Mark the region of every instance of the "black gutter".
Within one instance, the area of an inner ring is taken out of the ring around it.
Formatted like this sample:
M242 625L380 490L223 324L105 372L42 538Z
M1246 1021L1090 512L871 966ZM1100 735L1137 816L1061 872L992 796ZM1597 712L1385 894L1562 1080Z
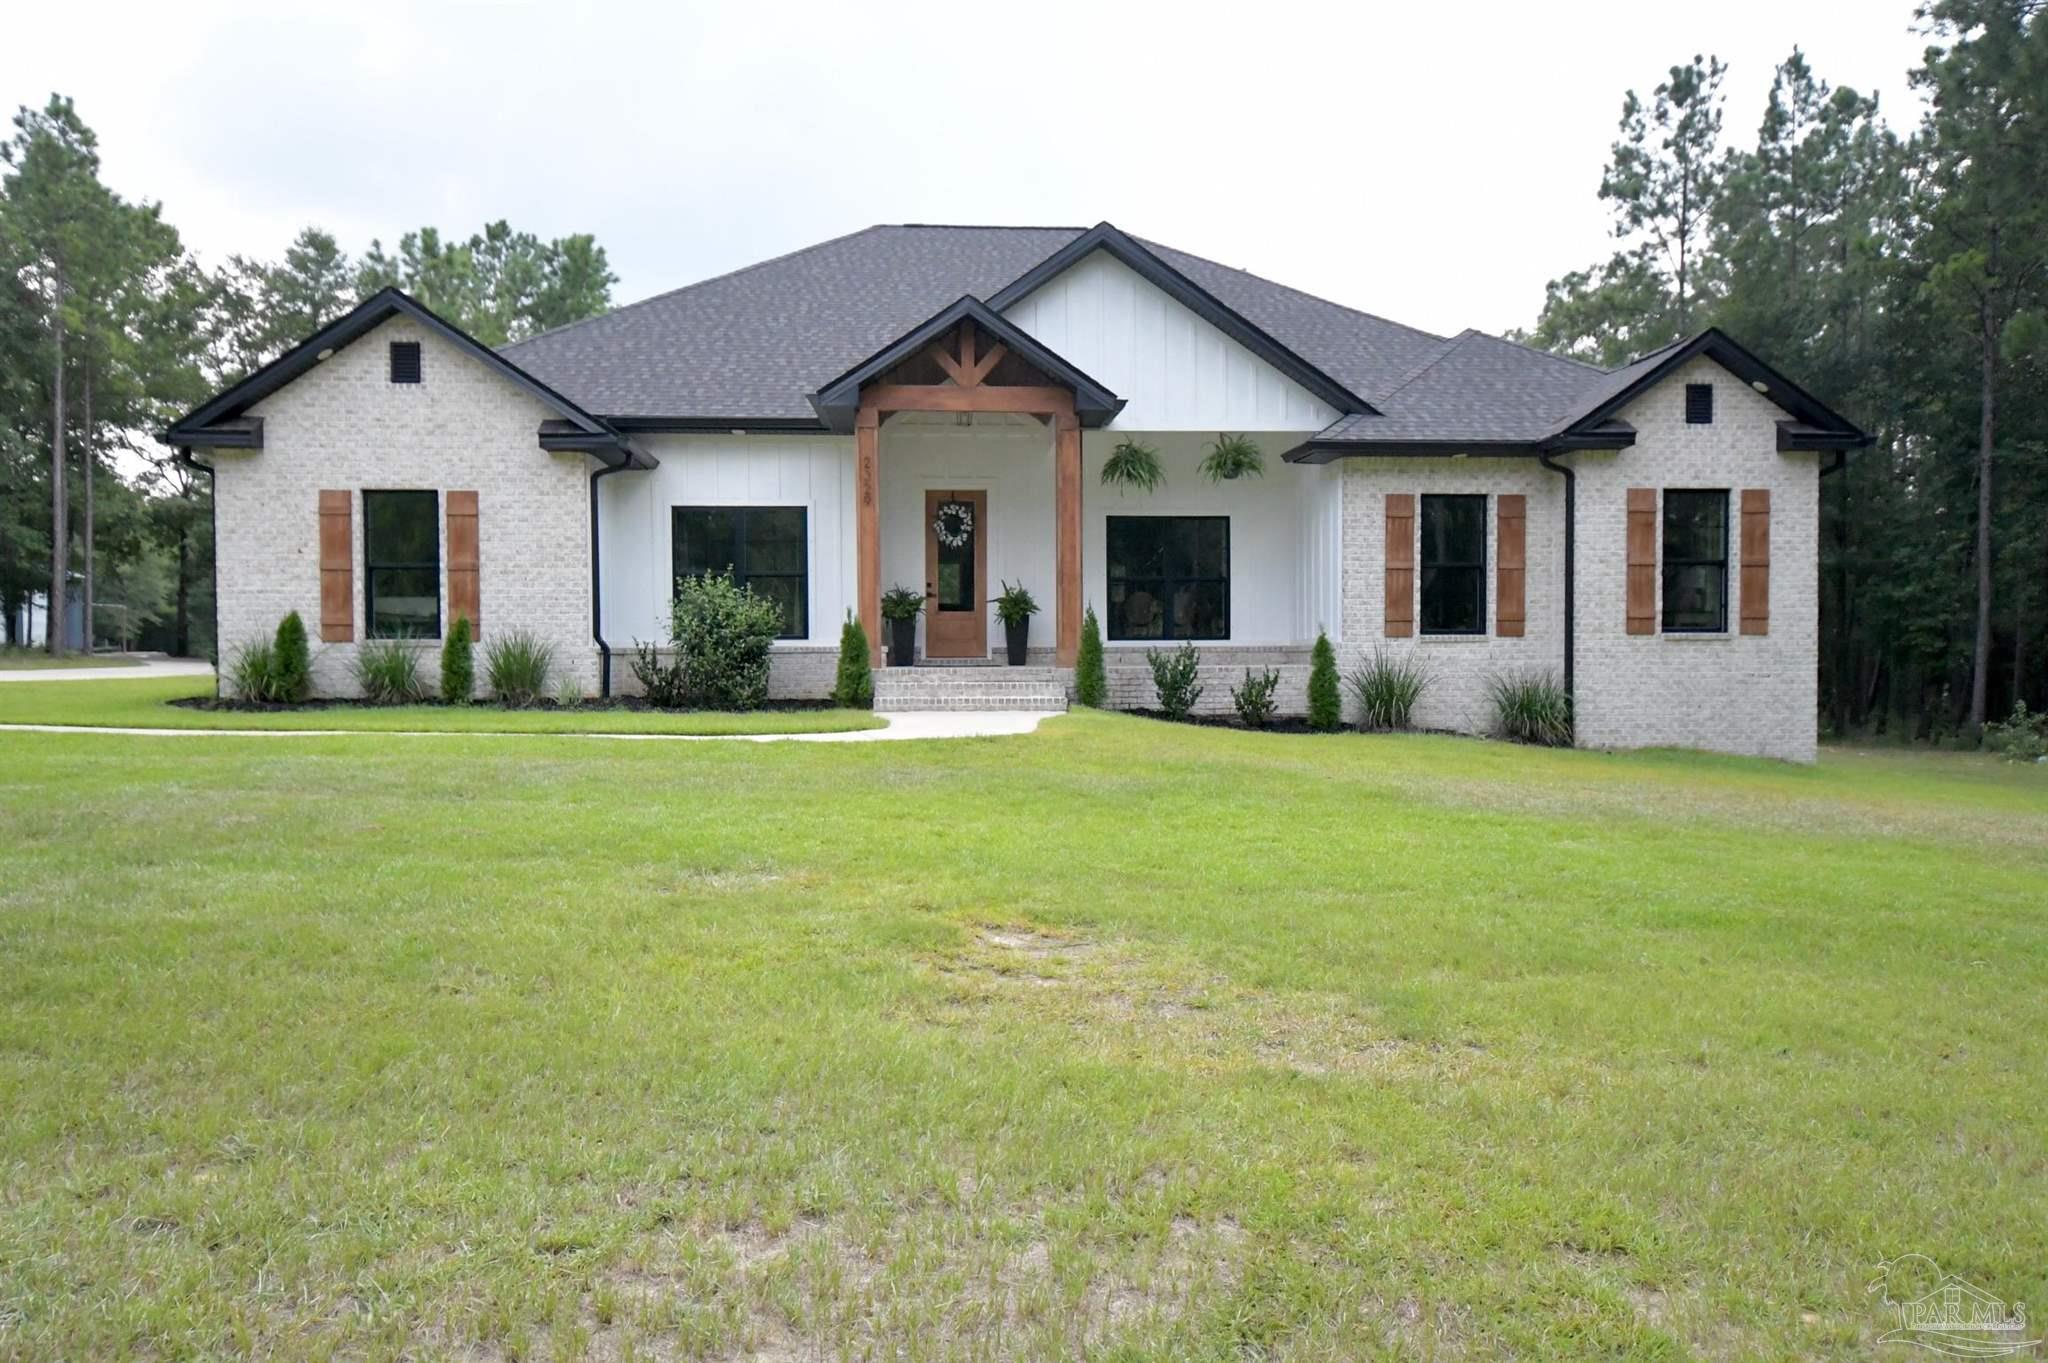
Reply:
M1825 478L1840 471L1846 466L1848 450L1843 448L1838 448L1832 451L1833 457L1831 461L1820 468L1818 477Z
M630 464L623 460L592 471L590 479L592 633L600 654L600 699L610 698L612 653L603 635L602 614L599 500L598 483L601 478L626 470Z
M1556 453L1544 450L1536 456L1542 466L1563 476L1565 481L1564 576L1564 632L1563 687L1569 703L1573 698L1575 638L1575 570L1576 483L1574 469L1556 462Z

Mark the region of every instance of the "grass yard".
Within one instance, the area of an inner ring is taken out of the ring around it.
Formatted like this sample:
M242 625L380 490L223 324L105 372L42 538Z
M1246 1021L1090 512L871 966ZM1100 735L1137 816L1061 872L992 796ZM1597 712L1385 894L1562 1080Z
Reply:
M567 745L546 739L214 741L0 733L0 1357L619 1359L629 1358L1608 1359L1904 1357L1867 1286L1883 1257L1915 1252L2010 1302L2048 1303L2048 773L1960 757L1832 752L1813 770L1699 756L1557 753L1445 738L1276 738L1079 712L1020 739L878 745Z
M122 655L70 653L54 658L41 648L26 648L15 646L0 646L0 671L51 670L140 666L140 659Z
M878 727L883 723L869 711L832 709L776 710L744 713L585 709L567 710L509 710L492 705L311 708L297 711L212 711L172 705L171 701L214 694L213 681L204 677L70 682L14 682L0 689L0 723L149 728L279 730L417 731L536 734L651 733L706 735L843 732Z

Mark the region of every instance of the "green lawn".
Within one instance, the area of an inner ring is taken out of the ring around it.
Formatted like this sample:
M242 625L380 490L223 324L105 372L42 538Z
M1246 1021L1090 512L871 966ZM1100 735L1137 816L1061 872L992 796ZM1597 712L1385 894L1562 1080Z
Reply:
M1959 757L1830 752L1816 769L1680 755L1556 753L1446 738L1276 738L1077 712L1020 739L856 745L210 740L0 733L0 1358L1473 1358L1886 1358L1875 1264L1911 1251L2008 1300L2048 1300L2048 772Z
M73 669L84 668L127 667L140 665L140 659L119 655L83 654L75 653L53 657L40 648L26 648L0 645L0 671Z
M468 707L422 706L320 708L285 712L208 711L168 704L176 699L213 695L213 683L204 677L75 682L15 682L0 688L0 722L118 727L274 730L424 731L527 734L656 733L699 735L840 732L880 727L883 722L868 711L831 709L767 711L748 713L599 710L506 710L486 703Z

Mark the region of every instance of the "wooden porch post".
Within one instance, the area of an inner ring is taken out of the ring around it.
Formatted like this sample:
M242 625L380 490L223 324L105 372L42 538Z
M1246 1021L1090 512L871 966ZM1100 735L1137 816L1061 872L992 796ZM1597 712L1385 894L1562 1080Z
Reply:
M1057 551L1055 603L1056 663L1062 668L1075 666L1080 636L1082 608L1082 480L1081 435L1077 417L1071 409L1055 415L1056 529Z
M857 459L857 612L870 645L871 663L878 666L883 662L880 605L878 466L880 412L876 408L864 405L858 410L855 427Z

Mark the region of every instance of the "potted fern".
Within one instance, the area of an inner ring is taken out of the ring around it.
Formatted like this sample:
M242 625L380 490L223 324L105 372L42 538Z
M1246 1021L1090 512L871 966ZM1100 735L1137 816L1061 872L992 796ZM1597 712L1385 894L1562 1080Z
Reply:
M1100 478L1101 485L1150 493L1156 490L1164 481L1164 473L1155 450L1137 441L1125 440L1114 447L1102 466Z
M888 666L909 666L914 663L916 622L925 605L923 596L911 589L895 584L881 597L880 608L889 630Z
M1263 476L1263 455L1258 445L1247 436L1240 434L1219 434L1200 466L1200 471L1213 482Z
M1022 585L1013 586L1003 581L1001 594L995 599L995 610L1005 629L1008 664L1012 666L1022 666L1026 663L1030 618L1040 611L1035 599Z

